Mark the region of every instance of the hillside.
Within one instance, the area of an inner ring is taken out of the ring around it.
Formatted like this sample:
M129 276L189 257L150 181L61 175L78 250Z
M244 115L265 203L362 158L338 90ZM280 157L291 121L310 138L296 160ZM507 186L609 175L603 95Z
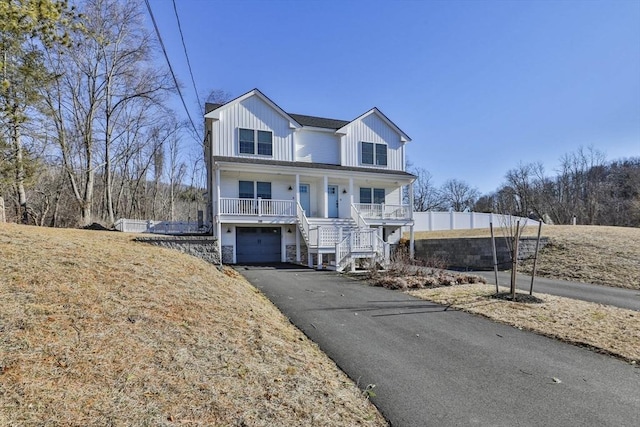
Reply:
M315 345L289 323L272 304L231 269L222 273L206 262L180 253L131 241L132 235L109 232L52 229L0 224L0 425L362 425L385 425L384 420L356 387Z
M640 228L600 226L543 226L542 235L549 238L550 244L541 251L538 261L537 272L538 276L635 289L640 289ZM488 237L491 233L486 229L459 230L416 233L416 239L470 237ZM526 227L525 235L536 236L537 227ZM526 262L520 270L526 273L531 271L532 262ZM495 232L497 238L503 238L503 232L498 228Z

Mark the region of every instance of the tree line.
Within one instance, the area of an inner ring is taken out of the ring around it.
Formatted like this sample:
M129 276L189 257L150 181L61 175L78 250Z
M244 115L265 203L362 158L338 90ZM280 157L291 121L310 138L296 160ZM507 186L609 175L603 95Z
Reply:
M440 187L435 187L431 176L424 168L409 167L417 177L414 187L414 203L416 211L445 210L503 213L526 217L539 218L550 224L569 224L604 225L640 227L640 156L608 161L603 153L592 147L581 148L561 156L559 169L552 174L547 173L542 163L522 163L506 172L504 183L494 192L482 195L468 183L453 178Z
M0 5L0 195L5 200L7 220L49 226L86 226L96 221L109 226L119 217L170 220L195 218L197 210L204 209L205 174L201 150L186 159L184 151L185 139L201 140L201 136L194 135L168 106L168 99L175 91L175 85L167 69L158 66L156 41L146 29L140 1L83 0L71 5L64 0L10 0Z

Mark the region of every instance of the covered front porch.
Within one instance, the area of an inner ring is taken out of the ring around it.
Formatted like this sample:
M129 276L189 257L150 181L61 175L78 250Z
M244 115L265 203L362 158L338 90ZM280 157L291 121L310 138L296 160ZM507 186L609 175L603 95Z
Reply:
M339 264L337 245L344 241L347 236L370 234L380 241L380 246L368 246L378 254L384 254L384 244L396 244L400 240L402 226L413 226L411 205L403 202L403 187L411 183L411 177L389 173L383 175L376 171L326 170L315 167L267 167L263 165L243 164L241 169L234 165L220 165L214 171L214 184L212 193L214 221L214 234L221 237L228 253L233 250L233 256L225 258L238 263L238 246L254 239L264 242L263 230L248 230L249 227L280 227L273 230L280 236L279 254L282 261L305 263L317 267L328 263ZM243 233L246 238L238 240L237 230ZM354 251L357 245L352 243L349 247ZM276 238L268 237L269 242Z

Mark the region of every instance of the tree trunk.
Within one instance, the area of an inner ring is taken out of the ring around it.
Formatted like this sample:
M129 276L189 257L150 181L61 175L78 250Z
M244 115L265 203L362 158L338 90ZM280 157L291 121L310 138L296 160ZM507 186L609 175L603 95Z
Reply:
M27 224L28 222L27 200L24 186L25 172L23 158L23 150L19 125L14 123L12 127L12 132L11 137L14 150L15 162L15 181L18 203L18 215L19 219L23 224Z

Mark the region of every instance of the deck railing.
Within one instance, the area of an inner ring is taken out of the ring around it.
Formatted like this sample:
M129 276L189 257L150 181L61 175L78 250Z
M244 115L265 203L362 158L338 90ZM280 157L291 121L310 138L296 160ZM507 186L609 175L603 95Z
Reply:
M385 203L379 204L353 203L355 208L365 220L368 219L391 219L389 220L398 219L400 220L405 219L411 219L410 205L386 204Z
M383 241L376 229L355 229L345 235L345 237L336 243L336 267L338 271L344 270L350 263L354 262L354 258L365 256L370 257L374 260L382 264L386 264L389 260L390 252L389 244Z
M296 217L296 212L295 203L291 200L277 200L257 198L258 199L238 198L220 198L220 214L225 215L277 216L282 217Z

